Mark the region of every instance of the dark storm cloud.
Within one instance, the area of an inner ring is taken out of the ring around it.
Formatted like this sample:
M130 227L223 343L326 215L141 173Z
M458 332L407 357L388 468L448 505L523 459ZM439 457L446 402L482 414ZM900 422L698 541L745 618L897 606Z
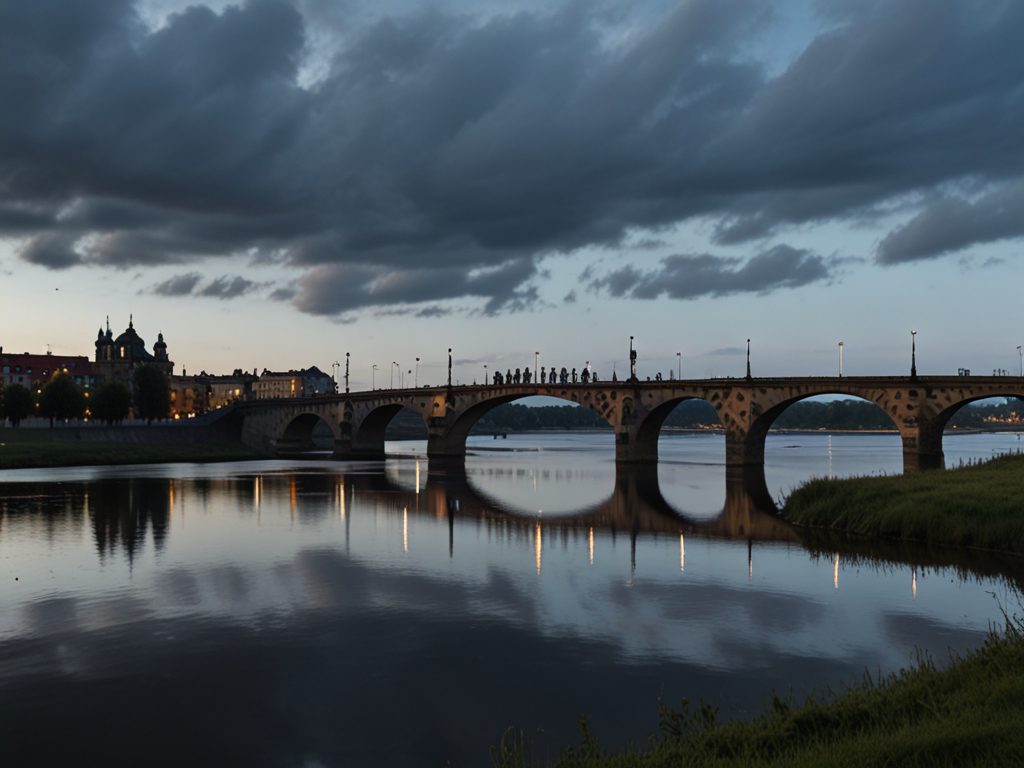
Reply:
M793 288L828 279L830 275L830 262L817 254L783 245L778 245L747 260L717 257L706 254L669 256L661 260L660 268L644 272L632 266L623 267L591 282L589 287L593 290L603 290L615 297L627 297L639 299L653 299L663 296L679 299L691 299L703 296L718 296L739 293L762 293L785 288Z
M876 258L884 264L941 254L1022 233L999 203L1019 206L1024 160L1024 58L1019 55L1024 3L940 0L849 4L776 76L750 58L750 46L771 38L769 4L722 0L682 0L670 14L609 43L603 6L572 2L559 11L473 18L425 10L346 28L347 5L329 9L331 28L346 29L345 46L310 86L298 77L328 6L316 1L253 0L219 13L194 5L148 29L129 0L89 3L36 0L0 4L0 237L31 238L20 251L23 260L51 268L168 264L218 257L291 265L297 276L294 303L305 312L326 313L469 298L489 314L537 305L538 258L588 245L620 247L630 232L706 217L720 243L736 244L773 235L788 226L853 218L869 221L909 204L908 221L882 242ZM812 255L767 251L743 264L674 256L656 274L625 269L594 277L614 295L687 297L798 286L826 278L829 265ZM912 207L937 187L948 191L947 201Z
M261 287L261 284L239 276L225 276L217 278L196 292L197 296L225 299L235 298L249 293Z
M156 295L172 297L177 297L191 294L201 280L201 275L195 272L191 273L174 276L153 286L150 291Z
M34 238L18 251L19 257L26 262L56 270L70 268L79 262L80 256L75 250L76 236L59 233L40 235Z
M977 244L1024 236L1024 182L1008 188L996 190L972 202L964 199L944 198L929 205L905 224L892 232L882 240L878 248L877 257L881 263L892 264L934 257L961 250Z
M300 279L297 303L303 311L318 314L333 314L367 307L435 301L455 296L486 297L484 311L489 314L504 310L518 311L537 298L535 289L521 287L537 272L532 259L514 259L499 265L469 272L461 267L425 267L404 269L384 268L365 265L336 265L316 267Z

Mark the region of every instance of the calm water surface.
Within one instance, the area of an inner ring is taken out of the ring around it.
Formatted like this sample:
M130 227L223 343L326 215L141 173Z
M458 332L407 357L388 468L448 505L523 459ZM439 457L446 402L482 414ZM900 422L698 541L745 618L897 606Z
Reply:
M610 435L475 437L464 469L430 466L416 442L388 445L396 456L378 463L267 462L0 472L0 736L5 764L292 765L488 766L488 750L512 724L525 730L541 756L577 740L576 722L583 714L610 745L643 740L657 725L657 700L708 699L728 718L761 712L773 690L796 695L856 681L866 671L895 671L922 649L938 657L978 646L1003 607L1018 608L1022 566L1015 560L900 547L872 550L862 542L811 540L763 511L763 504L726 480L720 435L674 435L663 438L658 471L616 475ZM772 434L765 459L768 492L777 499L811 476L898 473L901 447L895 435ZM1021 449L1018 435L958 435L946 439L947 465Z

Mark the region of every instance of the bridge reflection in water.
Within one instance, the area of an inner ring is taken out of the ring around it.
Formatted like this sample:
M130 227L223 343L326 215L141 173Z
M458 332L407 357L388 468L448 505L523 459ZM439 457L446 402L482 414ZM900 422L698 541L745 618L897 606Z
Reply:
M214 501L242 517L288 514L293 523L317 525L332 516L341 518L346 549L352 520L369 512L401 520L402 549L410 551L410 519L427 518L447 526L447 556L455 558L461 536L483 527L490 536L532 542L538 571L542 568L545 541L586 547L592 562L598 538L629 538L631 566L635 569L639 538L679 540L680 567L684 567L686 538L745 541L750 571L755 543L794 545L822 557L839 562L879 562L926 567L953 566L978 573L1003 576L1024 584L1024 570L1017 559L986 553L983 557L966 551L932 549L919 544L850 539L832 533L795 528L780 517L760 472L723 472L724 502L716 515L690 513L665 499L655 466L616 467L613 489L605 499L557 515L524 511L480 488L478 476L461 461L398 459L383 464L361 463L338 468L338 464L311 464L301 468L253 470L240 466L241 473L218 477L177 479L138 477L61 483L55 496L53 484L18 483L0 495L0 535L25 533L27 528L45 529L48 537L63 533L78 540L89 531L101 562L120 552L130 564L150 543L156 555L166 550L187 511ZM575 480L570 471L563 478L570 486Z

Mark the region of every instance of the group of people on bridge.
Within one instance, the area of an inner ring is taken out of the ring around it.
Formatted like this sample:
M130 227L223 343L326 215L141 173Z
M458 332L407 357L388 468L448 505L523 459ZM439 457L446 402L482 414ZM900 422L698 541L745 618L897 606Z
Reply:
M592 372L588 362L578 373L576 367L570 370L564 367L558 370L553 366L548 370L547 366L542 366L536 383L543 384L595 383L599 380L596 372ZM499 370L493 374L493 385L530 384L534 379L534 373L527 367L513 371L509 368L504 375Z

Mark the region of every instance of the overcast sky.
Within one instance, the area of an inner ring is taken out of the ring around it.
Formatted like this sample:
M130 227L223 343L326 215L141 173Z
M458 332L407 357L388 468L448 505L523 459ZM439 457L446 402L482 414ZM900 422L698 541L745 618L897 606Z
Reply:
M1015 369L1024 335L1021 256L1024 235L1024 2L929 0L760 3L750 0L653 0L649 3L277 0L191 5L160 0L0 0L0 343L5 350L87 354L106 315L117 333L134 313L136 327L150 345L162 330L178 370L330 366L351 352L353 387L421 357L421 381L441 380L447 346L455 347L457 379L467 382L489 370L540 363L623 371L633 333L644 375L676 368L681 351L684 376L742 375L744 342L751 337L754 375L829 374L844 340L846 374L896 374L909 369L910 330L917 330L921 373Z

